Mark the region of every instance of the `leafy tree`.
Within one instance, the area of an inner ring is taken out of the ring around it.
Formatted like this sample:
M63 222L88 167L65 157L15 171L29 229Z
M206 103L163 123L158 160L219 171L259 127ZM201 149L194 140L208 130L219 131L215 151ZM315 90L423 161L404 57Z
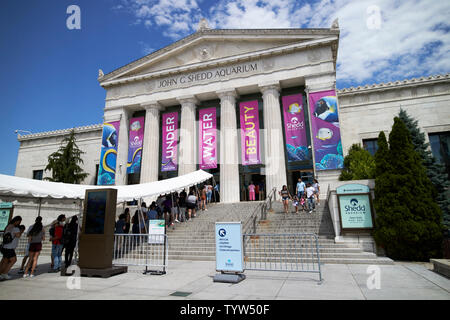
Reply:
M429 143L426 143L425 134L419 130L418 121L409 116L405 110L401 109L398 117L404 122L410 133L414 148L419 154L423 164L425 166L427 175L434 187L434 192L433 197L441 209L443 214L443 222L448 231L450 228L450 194L448 176L444 165L437 162L430 150Z
M89 174L83 172L82 168L78 165L84 162L80 156L85 153L78 148L76 141L74 130L72 129L69 135L62 140L60 148L48 157L48 163L44 171L51 170L52 176L44 179L50 181L77 184L81 183Z
M375 198L374 203L376 214L374 237L377 243L383 246L388 256L397 260L410 260L427 261L432 257L441 257L442 229L441 218L442 214L439 207L433 199L433 187L428 177L419 155L414 149L409 132L402 120L396 117L389 138L389 147L383 134L380 133L378 144L379 148L375 157L376 165Z
M348 154L344 159L344 168L341 173L339 180L343 181L348 180L373 179L375 171L375 162L374 158L368 151L363 148L358 144L353 144L349 150Z

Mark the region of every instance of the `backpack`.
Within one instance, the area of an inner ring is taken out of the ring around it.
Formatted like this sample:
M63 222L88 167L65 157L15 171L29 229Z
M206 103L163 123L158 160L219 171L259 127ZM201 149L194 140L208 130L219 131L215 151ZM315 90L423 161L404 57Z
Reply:
M13 240L12 234L9 232L8 232L4 234L3 237L3 245L11 243Z
M52 226L49 231L50 236L53 237L54 237L55 233L55 225L52 225Z
M63 234L63 244L67 245L71 242L72 236L72 232L70 228L68 227L66 227Z

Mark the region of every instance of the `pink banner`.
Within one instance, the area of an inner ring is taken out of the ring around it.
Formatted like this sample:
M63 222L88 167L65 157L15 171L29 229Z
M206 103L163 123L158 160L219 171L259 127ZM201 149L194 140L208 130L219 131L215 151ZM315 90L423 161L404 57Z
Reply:
M288 162L297 161L302 161L310 159L310 156L308 148L304 115L303 99L302 94L295 94L297 95L283 96L282 99L286 145L288 158Z
M178 112L172 112L163 114L162 129L162 154L161 171L177 171L177 154L178 132Z
M199 165L200 169L210 169L217 168L217 147L216 140L217 142L216 117L216 108L209 108L205 109L200 109L199 112Z
M129 147L127 167L127 172L128 174L140 172L141 164L142 153L144 133L144 125L145 117L134 118L130 119L129 143Z
M254 100L240 103L240 117L241 139L241 153L242 165L253 165L261 163L260 154L260 150L259 143L260 145L259 130L259 124L258 101Z

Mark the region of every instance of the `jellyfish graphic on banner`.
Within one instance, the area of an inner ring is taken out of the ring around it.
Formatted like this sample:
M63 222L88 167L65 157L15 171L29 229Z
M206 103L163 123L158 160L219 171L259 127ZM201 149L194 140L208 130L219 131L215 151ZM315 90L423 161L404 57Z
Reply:
M139 117L130 119L129 145L128 157L127 168L127 173L129 174L136 173L140 173L142 153L144 132L144 121L145 117Z
M314 145L315 162L316 170L324 170L339 169L343 168L343 156L340 132L336 93L333 89L329 91L317 92L309 94L309 99L311 119L311 125L312 137Z
M98 174L97 185L115 185L115 176L117 156L118 137L120 124L120 121L116 121L114 122L105 122L103 125L102 140L101 153Z

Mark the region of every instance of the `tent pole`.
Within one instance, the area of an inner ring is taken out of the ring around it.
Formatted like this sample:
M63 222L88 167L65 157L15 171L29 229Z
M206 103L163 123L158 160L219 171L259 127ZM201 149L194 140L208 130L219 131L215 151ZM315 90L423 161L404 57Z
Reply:
M41 207L42 202L42 198L39 198L38 214L38 217L40 217Z

